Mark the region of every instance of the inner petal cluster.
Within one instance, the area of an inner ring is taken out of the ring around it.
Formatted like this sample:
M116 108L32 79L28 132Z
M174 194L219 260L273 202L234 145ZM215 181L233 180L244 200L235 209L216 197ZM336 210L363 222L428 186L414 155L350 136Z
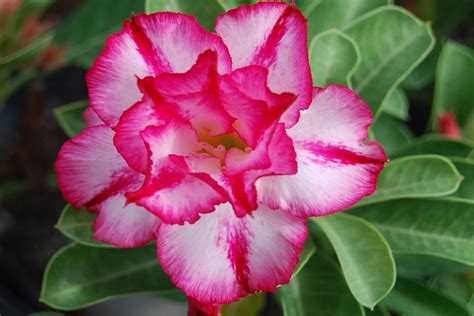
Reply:
M116 141L118 150L132 167L145 172L146 178L141 188L126 195L129 200L152 211L167 223L194 222L200 218L198 214L212 212L216 204L230 201L237 216L244 216L257 208L255 181L262 176L292 174L296 172L296 155L291 141L287 135L283 124L279 123L280 117L296 98L292 93L275 94L267 86L268 69L260 66L248 66L223 75L218 73L218 57L216 51L208 50L200 55L190 70L184 73L165 73L139 80L139 86L144 98L133 107L144 108L143 102L148 104L148 111L140 115L154 118L148 126L142 126L139 136L145 149L139 152L147 158L136 159L137 153L131 153L127 142L120 142L121 138L129 135L119 131L127 129L128 119L118 123ZM274 155L275 150L285 154Z

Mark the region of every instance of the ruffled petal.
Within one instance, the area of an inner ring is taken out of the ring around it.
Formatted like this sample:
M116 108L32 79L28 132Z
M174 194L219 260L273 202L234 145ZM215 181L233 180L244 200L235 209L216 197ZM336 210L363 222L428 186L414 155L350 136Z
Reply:
M293 140L297 156L298 171L295 175L285 176L272 176L261 178L257 181L257 190L260 202L276 209L282 209L294 215L303 217L324 215L340 211L353 205L362 198L371 194L375 191L377 178L382 169L387 158L381 146L376 142L363 143L367 137L367 127L372 124L370 108L348 88L334 85L324 89L316 88L313 93L313 102L307 111L302 112L300 122L287 132Z
M93 237L98 240L112 244L119 247L134 247L142 245L153 239L159 220L156 216L144 209L132 203L128 203L124 196L126 192L137 189L142 185L144 177L128 167L126 163L113 146L113 131L104 124L87 128L77 136L65 143L62 147L55 165L58 176L59 187L67 201L77 208L85 206L91 211L98 213L94 226L95 233Z
M59 153L55 166L58 177L59 188L67 201L77 208L94 202L98 197L113 191L130 183L135 183L137 175L130 169L114 147L112 141L114 133L110 128L104 125L100 125L85 129L78 135L64 144Z
M190 125L184 122L172 121L158 127L149 127L141 133L149 152L148 168L144 185L137 191L127 195L128 199L146 208L157 215L164 222L170 224L182 224L186 221L193 223L199 219L199 214L213 212L214 206L225 201L225 197L215 190L199 177L190 173L175 162L173 157L187 154L199 150L200 146L195 132Z
M288 283L295 268L307 234L305 220L294 217L281 211L274 211L262 206L251 216L237 219L229 203L217 206L216 212L204 215L196 224L181 226L164 224L159 227L157 235L158 256L163 268L170 276L173 282L184 291L187 296L204 304L223 304L232 302L243 296L259 291L275 291L278 285Z
M245 5L219 16L216 22L216 31L222 38L230 52L234 69L252 65L258 65L269 69L268 85L271 90L276 93L290 92L298 97L283 115L282 120L288 126L294 125L298 119L300 110L307 108L311 101L311 91L312 79L309 65L307 41L307 21L298 9L285 3L263 2L251 6Z
M295 98L294 95L288 93L280 94L276 94L270 91L267 86L268 70L259 66L249 66L242 68L222 77L220 81L220 95L223 106L232 117L236 118L236 122L233 124L236 131L245 143L250 147L255 148L263 132L272 124L278 121L285 110L291 105Z
M189 120L194 128L199 134L213 136L222 134L232 132L232 124L234 120L224 109L221 104L218 88L218 71L217 69L218 57L215 51L208 50L200 55L196 63L187 73L164 73L153 78L147 78L139 83L143 91L153 97L157 104L166 104L175 107L176 114L187 120Z
M94 207L98 211L98 215L95 221L93 228L95 232L93 237L100 241L109 243L118 247L125 248L141 246L155 239L155 234L160 221L155 215L143 208L133 203L128 203L123 193L111 197L100 204Z
M164 124L165 121L160 116L157 107L151 98L145 95L143 99L132 107L124 112L119 122L115 128L116 134L114 138L114 144L119 152L127 162L129 166L138 172L145 173L148 160L147 150L140 134L147 126L158 126Z
M257 208L257 194L255 183L261 177L272 175L290 175L296 173L297 169L296 158L296 154L290 137L286 134L285 129L283 124L278 124L267 129L255 150L248 153L235 148L230 150L226 156L225 161L226 170L220 179L220 184L228 190L229 194L229 200L233 206L237 216L241 217L249 213Z
M190 69L201 53L209 49L217 51L219 58L219 71L225 73L230 70L231 62L228 51L221 39L217 35L208 32L200 26L194 17L173 13L158 13L149 15L140 15L132 18L131 22L126 22L123 30L119 33L111 36L106 43L106 48L96 60L92 68L87 75L87 82L92 107L108 126L115 126L123 112L141 99L141 93L136 83L137 78L143 78L149 76L155 76L163 72L184 72Z

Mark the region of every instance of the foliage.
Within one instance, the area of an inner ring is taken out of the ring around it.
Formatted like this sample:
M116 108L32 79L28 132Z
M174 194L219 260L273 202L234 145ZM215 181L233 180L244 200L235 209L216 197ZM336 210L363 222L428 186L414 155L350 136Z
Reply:
M285 315L389 315L388 311L411 315L469 315L468 309L474 309L468 300L453 299L451 291L445 291L448 280L452 289L463 288L469 298L473 295L474 235L474 147L470 140L474 140L474 52L461 43L443 41L463 19L461 11L431 13L437 44L430 24L404 9L381 0L302 0L296 2L308 19L311 66L315 85L341 84L351 86L371 107L375 115L371 136L382 143L391 159L382 173L375 194L362 200L346 213L311 219L313 239L306 245L299 268L289 284L279 288L276 295ZM115 296L150 291L164 295L177 292L157 263L152 246L131 250L111 248L93 239L91 227L95 216L66 206L56 228L75 242L60 251L51 259L44 277L42 301L60 310L78 309ZM144 7L141 1L86 0L65 22L58 32L57 42L70 45L67 57L71 62L88 68L104 44L106 37L119 29L122 20L134 13L170 10L193 14L207 28L211 30L215 16L233 7L253 1L233 0L200 0L199 5L186 1L146 0ZM411 97L413 90L426 86L434 78L435 88L428 135L415 137L407 125L415 98ZM87 103L79 102L56 109L55 116L69 137L76 135L84 126L81 114ZM463 132L463 139L454 139L438 135L438 115L453 111ZM264 298L260 295L243 300L224 309L224 315L259 313ZM419 15L426 18L426 1L417 1ZM418 269L414 263L421 257L426 269ZM442 1L431 1L438 10ZM464 0L463 9L470 5ZM438 269L441 259L443 268Z

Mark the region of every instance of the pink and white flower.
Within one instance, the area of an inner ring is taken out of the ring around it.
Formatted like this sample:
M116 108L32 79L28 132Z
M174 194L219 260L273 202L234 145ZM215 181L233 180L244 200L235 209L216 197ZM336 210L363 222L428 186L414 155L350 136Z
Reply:
M87 77L91 106L83 115L89 127L62 147L56 165L60 188L66 200L76 207L85 207L98 214L94 227L96 239L121 247L137 247L156 239L159 261L172 280L190 299L190 314L199 311L210 314L218 313L218 306L258 291L274 291L278 285L289 282L307 234L305 217L326 215L345 209L374 192L377 178L386 160L383 149L377 142L366 142L368 126L372 123L370 108L348 88L334 85L327 88L313 88L308 59L306 20L298 9L285 3L273 2L240 7L217 18L215 34L205 31L193 17L174 13L160 13L136 16L126 22L123 30L109 38L105 49L95 62Z

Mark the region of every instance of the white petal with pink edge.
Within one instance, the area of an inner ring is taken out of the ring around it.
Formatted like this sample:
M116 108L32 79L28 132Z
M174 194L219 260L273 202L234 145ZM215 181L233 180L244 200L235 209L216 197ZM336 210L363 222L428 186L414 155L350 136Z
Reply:
M119 154L113 145L113 138L114 132L108 127L104 125L93 126L85 129L78 135L64 144L59 153L55 166L58 177L59 188L67 201L77 208L79 208L85 205L102 193L106 191L112 186L116 186L121 182L128 183L128 181L120 181L124 178L134 177L133 172Z
M96 207L98 214L93 227L95 232L93 236L97 240L108 243L123 248L136 247L141 246L155 239L155 234L160 221L156 216L145 209L127 201L123 194L118 194L109 198Z
M189 297L205 304L212 303L229 303L241 297L257 291L275 291L278 285L288 283L298 262L298 258L307 235L305 220L290 215L284 212L271 210L263 206L251 215L241 218L236 217L230 204L220 204L214 213L203 215L199 221L192 225L177 226L162 224L158 230L157 239L158 257L164 269L170 276L173 282Z
M295 175L283 176L272 176L261 178L256 183L259 201L275 209L282 209L294 215L303 217L324 215L340 211L353 205L362 198L371 194L375 191L377 178L387 158L381 146L376 142L363 143L367 136L367 128L372 122L370 108L348 88L340 86L331 86L325 89L316 88L313 93L313 102L308 110L302 112L300 122L287 132L293 140L297 155L298 171Z
M157 107L151 98L145 95L142 100L124 112L119 122L115 128L116 134L114 138L114 144L119 152L127 162L129 166L138 172L145 173L148 159L148 155L146 147L140 133L148 126L158 126L164 123L157 110Z
M92 107L108 126L115 126L123 112L141 99L141 94L137 85L137 78L143 78L149 76L155 76L163 72L185 72L196 62L198 55L209 49L217 51L219 56L219 70L224 73L230 70L231 62L227 49L218 36L208 32L200 26L194 17L173 13L157 13L149 15L140 15L132 18L132 22L126 22L123 31L110 37L107 42L104 50L95 62L92 68L87 75L87 82Z
M312 79L309 65L307 41L307 22L301 12L295 7L284 3L262 2L251 6L245 5L219 16L216 22L216 31L221 37L229 49L232 58L233 70L250 65L260 65L269 69L268 86L275 93L289 92L297 96L296 100L284 114L282 120L288 126L293 126L298 119L300 110L307 108L311 101L311 93Z

